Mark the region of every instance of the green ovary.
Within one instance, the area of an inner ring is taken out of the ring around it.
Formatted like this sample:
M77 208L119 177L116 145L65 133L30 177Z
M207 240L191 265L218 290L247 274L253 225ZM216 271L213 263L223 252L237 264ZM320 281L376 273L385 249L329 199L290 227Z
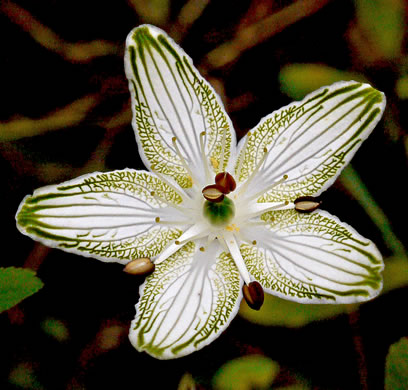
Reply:
M235 207L233 202L228 197L224 197L223 201L215 203L216 202L205 201L203 209L203 214L213 226L224 226L229 224L235 215Z

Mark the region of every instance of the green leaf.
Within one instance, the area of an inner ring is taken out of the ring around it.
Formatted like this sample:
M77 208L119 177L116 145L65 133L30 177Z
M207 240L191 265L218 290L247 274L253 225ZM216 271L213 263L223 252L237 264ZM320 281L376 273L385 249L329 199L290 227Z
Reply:
M408 380L408 339L405 337L390 347L389 352L386 359L385 374L385 390L404 390L407 388Z
M223 365L216 373L213 379L213 386L215 390L250 390L255 389L264 390L269 389L273 382L279 372L279 364L267 357L259 355L251 355L238 358L230 361Z
M279 74L279 79L281 87L281 91L296 100L299 100L308 94L323 86L332 84L341 81L349 81L353 80L360 81L365 81L361 75L339 70L323 64L315 64L311 63L307 64L296 64L296 63L283 66Z
M29 269L9 267L5 268L0 268L0 312L7 310L16 305L24 299L32 295L44 286L39 278L35 276L35 272Z

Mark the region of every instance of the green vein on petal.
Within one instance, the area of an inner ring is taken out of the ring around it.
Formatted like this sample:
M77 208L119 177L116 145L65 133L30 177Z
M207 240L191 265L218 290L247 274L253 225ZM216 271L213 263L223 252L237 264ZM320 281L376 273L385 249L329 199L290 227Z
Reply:
M232 130L232 125L218 97L208 83L202 78L185 52L162 31L152 26L144 25L133 30L128 37L125 61L127 75L131 87L134 118L133 122L140 153L146 165L154 171L171 176L184 188L191 187L193 179L197 180L202 184L208 179L202 174L210 170L215 173L225 169L231 156L231 149L235 149L235 134ZM172 137L176 137L180 152L179 154L172 143ZM200 137L203 132L204 150L202 150ZM193 178L189 173L191 168Z
M16 217L18 227L21 232L46 245L86 256L94 257L103 261L113 261L126 262L135 258L155 256L162 251L169 241L176 239L182 234L178 228L156 224L156 216L169 215L178 211L168 206L182 204L182 196L154 175L145 171L124 170L105 173L95 173L86 175L59 185L41 188L35 191L33 195L25 198L19 208Z
M249 134L248 139L240 142L240 154L236 168L236 175L239 182L245 181L251 174L264 156L264 149L268 149L268 155L252 186L257 192L265 187L265 193L257 200L261 202L292 201L298 197L310 195L316 196L329 187L352 157L362 142L370 133L380 118L385 105L385 98L381 93L368 85L355 82L339 82L327 87L322 88L307 96L303 101L293 103L265 117ZM268 189L275 182L281 179L284 175L288 175L288 179L278 186ZM243 147L246 141L248 146Z
M302 303L352 303L374 298L382 288L381 272L383 268L381 256L372 242L363 238L349 226L323 211L316 211L310 214L302 214L292 210L269 212L261 218L267 223L266 227L243 230L243 235L249 240L256 240L258 245L241 244L241 250L249 271L271 294Z
M195 243L190 242L165 261L157 265L154 273L147 278L145 283L141 287L141 297L136 308L137 314L131 328L130 338L133 345L139 350L161 359L178 358L201 348L208 344L221 334L237 312L241 295L241 284L239 274L230 256L222 252L220 246L215 242L204 252L200 251Z

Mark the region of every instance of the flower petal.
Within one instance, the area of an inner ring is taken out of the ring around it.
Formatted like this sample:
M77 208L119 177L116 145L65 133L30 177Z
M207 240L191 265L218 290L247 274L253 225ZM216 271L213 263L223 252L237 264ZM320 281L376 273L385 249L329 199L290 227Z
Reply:
M123 263L139 257L151 257L160 253L170 240L178 238L182 232L177 228L157 223L156 218L176 220L181 218L176 208L167 206L182 204L183 197L167 184L149 172L129 170L89 174L61 184L37 189L32 196L27 196L21 204L16 215L17 225L21 232L49 246L105 261L115 261Z
M144 25L132 30L127 39L125 66L132 96L133 122L140 153L146 166L153 171L171 176L184 188L191 187L193 178L202 186L215 178L213 174L225 170L232 152L235 153L236 141L230 120L226 113L220 100L210 85L201 76L195 68L190 57L169 37L161 30L152 26ZM178 152L172 141L174 136L177 140ZM206 132L201 141L201 132ZM180 158L180 153L185 161Z
M157 265L154 273L148 277L140 289L141 297L136 307L136 317L132 323L129 337L133 345L140 351L144 351L160 359L167 359L180 357L193 352L207 345L220 335L237 313L242 295L241 291L242 283L237 269L230 255L223 252L220 244L215 241L204 251L200 251L198 242L189 242L171 257L164 262Z
M268 212L261 217L266 222L265 226L250 227L242 229L242 234L249 243L256 239L256 245L243 243L240 248L249 271L262 285L271 294L302 303L352 303L368 300L379 294L382 286L381 272L383 268L381 256L374 244L361 236L349 226L323 211L316 211L310 214L299 213L294 210Z
M259 171L252 180L248 190L248 195L264 190L264 194L258 201L265 202L292 201L301 196L317 196L330 186L380 119L385 106L385 96L368 85L352 81L350 82L339 82L320 89L307 96L300 102L295 102L263 118L254 130L241 140L239 146L240 153L235 170L235 178L240 183L246 181L256 169L257 165L262 164ZM274 187L272 185L282 179L288 177L284 182Z

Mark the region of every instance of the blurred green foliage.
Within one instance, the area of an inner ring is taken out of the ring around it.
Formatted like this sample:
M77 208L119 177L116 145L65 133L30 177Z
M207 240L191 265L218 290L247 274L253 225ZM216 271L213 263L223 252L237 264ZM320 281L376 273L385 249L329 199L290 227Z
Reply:
M0 268L0 313L16 305L24 299L35 293L44 286L39 278L35 276L35 272L29 269L16 268L12 267L5 268Z
M60 342L64 342L68 340L69 338L69 331L67 327L63 322L59 320L54 318L48 317L41 322L41 327L45 333Z
M385 390L403 390L407 388L408 382L408 339L405 337L390 347L389 352L387 356L385 370Z
M4 188L0 192L4 206L5 242L14 244L13 257L3 255L2 264L37 268L47 287L35 308L27 300L21 307L25 314L16 321L11 311L2 315L3 337L0 350L6 354L2 388L25 389L88 389L140 387L140 372L154 388L195 388L237 389L272 388L289 390L318 389L382 388L384 366L386 390L406 388L408 370L406 337L391 346L385 367L385 352L391 343L407 335L405 312L408 263L404 245L406 226L404 202L408 152L406 101L408 97L407 8L404 0L267 0L211 2L206 1L136 0L102 3L65 1L28 2L0 1L0 27L4 29L3 56L1 78L3 102L0 112L0 154ZM246 321L238 319L215 343L190 357L171 362L156 361L134 351L127 342L126 329L133 316L140 279L129 279L103 264L34 249L15 229L14 214L21 197L41 185L56 182L90 171L129 166L140 168L131 127L128 89L123 70L122 52L125 38L130 29L143 22L160 25L182 44L199 68L218 88L241 136L258 120L260 111L265 116L289 97L297 100L313 90L336 81L354 79L368 82L386 93L388 104L384 119L347 169L328 196L346 203L343 213L334 213L360 231L360 225L385 253L384 296L361 308L355 305L300 305L267 295L262 309L257 313L242 303L240 316L252 322L250 334L245 333ZM9 267L0 269L0 311L6 310L40 289L43 285L32 270ZM347 355L342 356L335 340L350 333L349 324L336 320L340 314L347 315L357 309L362 321L354 325L357 335L344 346ZM299 342L306 334L305 325L314 331L312 348L305 350ZM297 369L310 378L311 386L295 380ZM336 337L321 337L329 325L336 328ZM124 319L120 326L111 319L117 317ZM284 336L276 327L285 327ZM255 349L265 355L253 355Z
M213 379L213 385L215 390L247 390L258 389L260 390L267 389L271 386L279 371L279 365L269 358L259 355L251 355L231 360L225 364L218 370Z
M295 100L300 100L309 93L323 86L331 84L338 81L347 81L351 80L360 81L366 81L361 74L338 70L324 64L305 64L288 64L281 68L279 75L280 87L282 92L283 92Z

